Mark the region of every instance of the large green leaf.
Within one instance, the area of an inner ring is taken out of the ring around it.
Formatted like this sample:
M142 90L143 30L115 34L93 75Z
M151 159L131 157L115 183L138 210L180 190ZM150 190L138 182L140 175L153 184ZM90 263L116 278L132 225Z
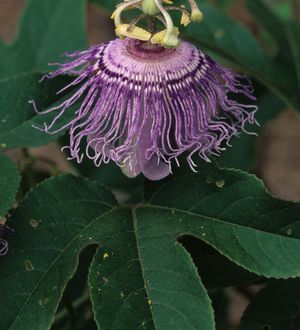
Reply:
M113 213L115 202L113 196L104 189L100 185L71 177L60 177L55 180L51 180L40 186L26 197L21 207L14 215L12 223L16 233L10 239L10 251L6 258L0 259L0 268L1 306L5 307L6 311L2 311L0 322L0 329L29 329L44 330L49 328L53 320L55 311L66 284L76 270L79 252L86 246L94 242L98 242L114 234L119 223L109 221L108 214Z
M14 201L19 186L20 176L15 164L7 157L3 154L0 153L0 169L1 173L0 178L0 220L6 213L11 207Z
M300 237L300 204L278 200L270 196L266 191L263 185L255 176L249 175L237 170L217 170L212 167L203 165L199 170L199 174L188 174L172 179L157 189L154 193L149 204L137 211L144 214L143 218L150 217L160 219L160 223L169 222L172 229L168 230L169 234L176 232L175 236L187 234L200 238L239 265L255 273L269 277L282 278L300 275L300 266L298 252L300 241L294 238Z
M103 329L141 328L148 329L214 329L214 320L210 300L200 279L191 257L179 242L182 236L191 235L203 240L235 263L255 273L271 277L285 278L300 275L300 204L281 201L270 196L260 182L255 177L238 171L217 169L203 166L199 174L191 174L174 178L154 191L150 201L134 206L117 206L111 194L96 183L70 176L59 177L45 182L30 192L14 215L12 221L16 231L10 242L11 249L6 258L0 260L0 305L4 306L1 327L5 329L48 329L66 284L75 272L80 251L87 245L97 243L100 247L94 258L90 269L89 282L95 317L98 324ZM39 312L32 314L32 310Z
M170 223L166 225L165 221L156 218L154 213L150 218L140 218L134 211L133 215L127 215L128 224L123 228L123 234L111 238L95 258L91 270L92 297L96 319L103 329L126 329L127 324L129 329L153 329L153 322L156 329L195 329L212 330L214 323L210 301L204 288L199 279L191 258L170 232ZM148 309L145 305L145 288L147 293L147 299Z
M296 330L300 329L300 280L298 277L297 279L293 279L277 281L272 282L256 296L246 310L241 322L240 330L284 330L282 329Z
M149 305L154 304L146 296L144 286L150 284L142 276L141 265L138 255L140 251L136 241L137 230L130 208L116 208L113 198L98 184L81 179L65 176L46 182L30 193L14 216L13 223L17 234L11 238L9 255L5 259L5 268L0 259L0 285L1 291L0 304L7 307L7 313L1 320L1 327L8 329L33 329L47 329L52 321L54 312L66 283L74 273L77 264L78 254L83 247L94 242L100 244L101 248L95 258L90 274L92 297L97 321L101 323L103 329L109 329L112 321L119 325L126 319L126 324L141 325L141 328L153 328ZM203 324L203 329L212 329L212 315L207 295L197 276L197 273L188 255L175 240L170 248L178 259L174 264L180 272L177 280L170 286L180 286L183 291L187 291L185 300L191 295L191 300L185 307L185 312L188 322L198 325ZM162 317L159 312L154 314L154 321L160 329L164 323L175 321L173 317L169 319L170 313ZM195 316L188 316L188 307L196 311ZM97 303L101 293L108 299L101 299L101 304ZM31 314L32 309L38 309L39 313ZM97 268L102 261L103 265L99 272ZM187 278L182 283L180 278ZM110 315L116 315L112 320ZM186 322L184 318L179 322ZM179 318L175 312L174 317ZM123 281L125 276L128 281ZM155 257L157 252L153 251Z
M33 127L33 125L38 127L43 128L44 122L49 123L55 114L39 115L34 111L33 105L29 103L29 100L34 100L39 110L44 110L55 103L61 97L55 93L69 81L69 78L63 77L53 80L47 80L40 84L41 75L33 73L28 73L5 79L0 80L0 148L29 147L34 147L46 144L56 139L65 132L62 132L52 135L47 134ZM61 127L71 119L74 114L71 107L59 123Z
M63 52L82 48L86 46L85 20L85 0L27 0L27 6L20 25L20 31L16 41L9 46L0 41L0 56L1 60L0 71L0 77L5 77L22 72L27 72L35 70L47 70L49 62L56 61Z

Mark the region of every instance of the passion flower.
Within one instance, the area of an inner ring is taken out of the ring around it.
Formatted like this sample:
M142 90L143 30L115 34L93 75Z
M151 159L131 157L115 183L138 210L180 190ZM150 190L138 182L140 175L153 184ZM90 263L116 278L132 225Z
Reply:
M134 177L141 173L150 180L159 180L171 173L173 163L179 165L179 156L187 153L187 161L193 171L197 170L192 158L197 155L207 161L214 155L219 155L229 144L231 138L246 130L246 125L255 123L254 115L257 109L256 105L248 104L256 99L253 95L253 89L248 79L220 65L207 55L190 43L181 40L176 47L166 45L170 36L165 39L167 31L156 32L145 36L144 30L135 26L136 29L129 29L127 35L104 44L93 46L87 50L68 54L69 62L60 65L59 69L45 76L51 79L61 75L75 75L74 80L62 90L76 88L71 96L60 104L43 112L56 114L51 123L45 123L44 130L50 134L69 128L70 136L70 158L80 162L84 155L93 160L96 166L113 161L119 165L129 177ZM67 111L74 111L74 118L65 125L57 128L60 121ZM134 4L138 5L138 1L126 1L123 5L123 11L126 6ZM117 18L117 30L122 31L124 24ZM158 9L164 9L162 2L157 0ZM86 140L86 149L82 150L82 140ZM184 24L189 20L185 15ZM115 15L120 15L120 7Z

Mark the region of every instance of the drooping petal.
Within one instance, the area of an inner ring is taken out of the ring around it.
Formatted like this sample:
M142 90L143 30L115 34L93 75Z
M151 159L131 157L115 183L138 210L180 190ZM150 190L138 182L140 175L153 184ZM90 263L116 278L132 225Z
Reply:
M137 156L138 162L141 168L141 171L144 175L148 179L153 181L162 179L170 174L170 164L164 161L162 156L152 151L151 144L152 139L151 138L151 132L152 122L150 117L149 120L147 120L142 128L143 133L139 141L137 148Z

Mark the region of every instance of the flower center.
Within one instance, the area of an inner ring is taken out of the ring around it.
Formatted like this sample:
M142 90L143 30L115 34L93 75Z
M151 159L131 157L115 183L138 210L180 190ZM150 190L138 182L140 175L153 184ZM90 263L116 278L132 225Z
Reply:
M173 0L125 0L118 5L112 16L115 22L116 32L117 36L123 39L127 37L143 41L151 41L152 44L159 44L166 48L176 48L180 46L180 41L178 37L180 32L178 28L174 25L173 20L168 11L176 10L182 13L181 21L180 23L185 26L192 22L201 22L203 16L196 3L195 0L187 0L190 5L191 13L186 9L184 5L178 6L173 5ZM131 8L138 9L143 12L128 23L123 22L121 16L124 11L131 9ZM140 27L137 24L142 20L146 20L148 24L148 30ZM157 20L165 26L165 29L158 31L155 28Z
M163 47L159 45L154 45L150 42L142 42L137 40L131 39L132 40L129 39L126 46L126 50L129 56L130 56L135 59L139 59L146 60L150 62L155 62L163 60L168 57L173 55L174 53L178 51L178 49L174 48L170 48L168 49Z
M108 44L96 57L100 59L94 64L94 70L109 77L117 77L125 81L132 79L142 81L151 81L155 78L158 82L162 79L167 80L177 80L190 75L198 68L201 74L205 74L206 70L209 65L204 54L187 42L182 42L178 48L167 49L158 45L153 45L149 42L143 42L128 38L124 40L116 39Z

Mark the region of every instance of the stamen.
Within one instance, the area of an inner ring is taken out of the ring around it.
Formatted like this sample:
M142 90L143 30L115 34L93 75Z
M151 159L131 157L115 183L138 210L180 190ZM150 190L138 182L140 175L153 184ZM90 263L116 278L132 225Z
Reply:
M165 35L162 41L162 45L166 47L166 48L173 47L178 47L179 45L179 40L174 29L174 27L173 22L171 17L167 11L163 6L161 2L161 0L154 0L157 6L160 10L165 19L166 23L167 30Z
M160 43L164 48L177 48L179 45L179 30L175 28L171 17L168 12L171 10L178 10L182 12L180 24L186 26L192 22L199 22L203 19L203 15L196 4L195 0L188 0L191 8L191 13L187 11L184 5L178 6L174 6L172 0L124 0L124 2L118 5L112 16L115 22L117 36L123 39L128 37L139 40L146 41L152 37L154 44ZM121 16L122 12L132 8L139 8L144 13L131 21L129 24L123 23ZM159 19L166 26L166 30L160 31L155 30L155 26L153 18ZM137 24L142 19L148 20L148 31L138 27Z
M113 18L115 23L116 29L120 24L121 26L122 22L121 15L124 10L131 6L139 4L143 0L129 0L122 4L120 4L112 15L112 20Z
M120 36L121 39L124 39L124 37L127 37L143 41L147 41L150 40L151 36L151 33L141 28L136 26L132 26L128 24L120 24L116 29L116 34Z
M191 8L192 13L191 14L191 18L193 22L201 22L203 19L203 14L200 10L198 6L195 1L196 0L188 0Z

